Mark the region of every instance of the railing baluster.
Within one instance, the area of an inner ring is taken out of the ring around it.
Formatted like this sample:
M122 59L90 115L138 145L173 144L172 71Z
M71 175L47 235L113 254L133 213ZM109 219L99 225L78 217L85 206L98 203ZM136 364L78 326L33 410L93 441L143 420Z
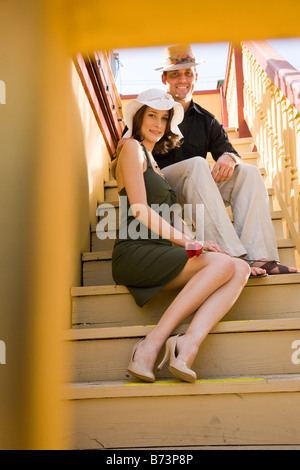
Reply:
M295 241L299 250L300 242L300 222L299 218L300 200L299 170L300 164L300 113L285 95L285 90L278 88L274 82L279 83L286 79L281 77L278 71L274 68L272 80L269 75L270 64L267 55L264 57L264 44L260 42L260 47L256 47L254 42L250 41L242 44L244 83L244 116L253 137L261 159L260 163L267 169L270 180L280 193L285 209L290 216L289 224L293 223L292 231L298 237ZM288 96L292 96L290 91Z

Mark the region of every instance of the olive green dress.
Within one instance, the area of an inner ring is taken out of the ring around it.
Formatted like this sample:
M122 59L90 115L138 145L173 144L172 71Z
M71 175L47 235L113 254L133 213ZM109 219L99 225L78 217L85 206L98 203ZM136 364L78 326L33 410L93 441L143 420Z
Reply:
M116 284L125 285L134 297L137 304L141 307L176 277L182 270L188 259L185 248L173 245L169 240L160 237L149 230L129 214L130 208L127 197L120 197L120 201L126 201L121 208L121 218L120 225L112 256L112 273ZM143 175L146 189L148 205L163 217L163 212L156 207L165 204L171 207L176 201L176 196L166 180L153 169L147 149L143 146L147 161L147 168ZM126 189L122 188L119 196L127 196ZM136 239L136 235L140 231L140 237Z

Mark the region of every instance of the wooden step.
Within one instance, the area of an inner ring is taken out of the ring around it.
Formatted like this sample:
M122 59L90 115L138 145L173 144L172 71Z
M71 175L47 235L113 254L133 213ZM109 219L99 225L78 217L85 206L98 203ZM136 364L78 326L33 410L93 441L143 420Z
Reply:
M83 286L106 285L114 284L111 265L112 250L104 250L97 252L87 252L82 254ZM295 244L291 239L284 239L282 240L278 240L277 243L279 253L280 261L289 266L295 266L295 258L294 254Z
M252 151L254 147L254 143L252 137L248 137L244 138L230 138L230 141L232 145L239 154L241 154L241 156L245 153L247 153L252 152Z
M235 138L239 138L239 132L237 128L235 127L225 127L225 130L228 135L229 139Z
M77 449L150 448L156 447L160 448L181 446L284 445L297 445L300 441L299 417L297 412L299 405L300 375L287 374L276 376L260 376L206 379L200 379L193 385L174 380L158 381L152 384L130 382L126 381L85 383L72 384L65 387L64 392L66 411L72 415L74 426L70 437L73 441L73 447Z
M118 200L118 191L117 184L116 180L112 179L113 180L105 181L104 183L104 187L105 201L108 202Z
M133 297L125 286L105 286L75 287L71 288L72 301L72 326L77 327L102 327L140 325L152 325L156 323L178 292L174 291L160 292L154 297L142 308L137 306ZM289 274L285 275L274 275L257 279L249 279L238 300L227 314L224 320L248 320L289 317L299 316L300 310L300 274Z
M193 366L198 378L204 378L261 374L287 374L300 372L300 366L293 363L292 356L294 352L292 346L300 337L300 314L298 318L288 318L257 320L233 321L224 321L217 324L201 346ZM74 329L66 332L65 337L68 346L67 355L70 359L69 369L73 381L78 382L117 380L138 380L132 379L127 370L133 348L137 341L149 333L155 326L133 326L102 328ZM160 372L155 369L156 378L167 378L172 377L166 365ZM174 334L184 333L189 325L185 324L175 329ZM161 362L164 350L158 356L157 364Z

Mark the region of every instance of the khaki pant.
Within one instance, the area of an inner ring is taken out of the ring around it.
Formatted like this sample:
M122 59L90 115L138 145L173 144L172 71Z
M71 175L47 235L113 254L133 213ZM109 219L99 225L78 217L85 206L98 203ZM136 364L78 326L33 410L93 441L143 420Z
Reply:
M196 216L196 205L201 203L204 207L204 227L198 227L197 237L200 241L204 234L204 240L213 240L233 256L245 258L251 260L267 258L273 260L279 260L275 233L270 215L268 195L263 179L257 167L246 164L237 165L231 178L223 183L216 184L212 178L209 164L203 157L195 157L166 167L161 170L171 186L175 191L180 204L193 204L193 221ZM226 208L229 204L231 206L234 222L234 227L230 220Z

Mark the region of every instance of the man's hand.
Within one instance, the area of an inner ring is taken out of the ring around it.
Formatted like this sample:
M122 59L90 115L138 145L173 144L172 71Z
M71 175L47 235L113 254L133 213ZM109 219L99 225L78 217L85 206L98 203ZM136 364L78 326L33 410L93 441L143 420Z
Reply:
M118 143L116 151L116 155L117 157L120 153L125 143L130 139L132 139L132 137L128 137L130 138L121 138Z
M203 242L203 248L207 251L209 251L221 253L231 256L227 251L223 250L223 248L215 242L212 240L208 240Z
M119 155L125 143L125 142L129 140L129 138L121 138L119 142L118 143L116 151L116 157L110 164L110 169L113 177L115 178L116 176L115 174L117 162L117 158Z
M233 173L236 164L230 155L224 154L222 155L221 155L216 163L213 168L212 172L212 176L216 183L224 182L225 181L229 180Z

